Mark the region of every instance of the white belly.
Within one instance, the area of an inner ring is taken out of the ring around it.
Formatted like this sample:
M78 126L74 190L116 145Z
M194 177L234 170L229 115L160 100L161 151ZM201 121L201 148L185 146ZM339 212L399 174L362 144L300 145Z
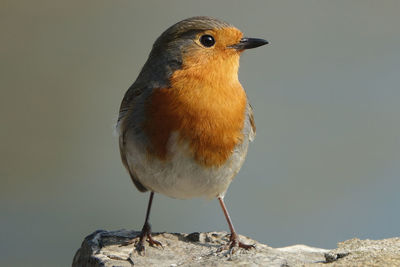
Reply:
M192 157L188 144L178 143L178 133L173 133L169 139L168 148L168 154L171 156L165 162L155 158L150 158L142 146L131 142L127 143L128 148L126 151L128 164L134 172L141 184L150 190L174 198L184 199L203 196L207 198L211 198L224 195L231 181L240 169L247 153L248 141L246 137L244 142L236 148L232 155L225 164L219 167L206 167L198 164Z

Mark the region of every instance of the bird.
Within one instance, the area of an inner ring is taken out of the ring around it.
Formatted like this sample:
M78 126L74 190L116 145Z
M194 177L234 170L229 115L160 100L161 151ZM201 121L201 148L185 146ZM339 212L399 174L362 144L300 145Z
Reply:
M145 252L146 241L152 246L163 246L160 242L153 238L149 218L155 192L176 199L186 199L198 197L217 198L222 209L230 230L229 242L222 248L231 251L239 249L250 249L255 246L241 242L232 222L224 201L225 193L244 162L247 153L249 142L255 138L256 130L252 106L249 103L246 93L238 79L239 58L243 51L265 45L268 41L258 38L246 38L239 29L228 23L215 18L204 16L198 16L185 19L176 23L163 32L154 43L148 58L135 81L126 92L121 103L116 127L118 132L120 153L122 162L139 192L150 192L145 221L134 249L140 253Z

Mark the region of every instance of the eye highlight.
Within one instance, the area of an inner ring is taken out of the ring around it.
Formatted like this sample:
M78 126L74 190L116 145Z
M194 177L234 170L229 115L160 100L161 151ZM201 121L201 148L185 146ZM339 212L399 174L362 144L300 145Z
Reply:
M207 47L211 47L215 44L215 40L213 36L209 35L202 35L200 38L200 42L203 46Z

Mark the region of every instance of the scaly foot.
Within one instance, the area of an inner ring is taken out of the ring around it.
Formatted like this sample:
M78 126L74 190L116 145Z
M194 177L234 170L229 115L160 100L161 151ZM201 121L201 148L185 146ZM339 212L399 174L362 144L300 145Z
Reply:
M162 243L156 240L154 240L151 234L151 227L149 223L145 223L145 224L142 229L139 240L137 242L133 239L122 244L121 246L126 246L135 243L135 249L140 255L144 255L145 253L145 241L146 241L153 247L159 247L163 248Z
M246 250L253 249L255 248L255 245L250 245L243 243L240 241L238 236L236 233L232 233L230 237L230 240L228 244L219 248L216 252L220 252L224 250L228 250L228 254L231 255L237 251L237 248L242 248Z

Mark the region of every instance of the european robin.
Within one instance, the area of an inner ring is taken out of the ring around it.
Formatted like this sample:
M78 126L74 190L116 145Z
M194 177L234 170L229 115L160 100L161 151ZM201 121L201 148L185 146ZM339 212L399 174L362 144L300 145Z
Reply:
M228 23L209 17L193 17L178 22L169 28L155 41L147 61L133 84L125 94L120 107L117 128L119 135L119 145L122 161L138 190L142 192L151 191L144 225L139 240L136 245L136 251L143 252L145 240L155 247L162 244L152 238L149 217L154 193L159 193L173 198L186 199L195 197L218 198L231 232L230 241L226 248L232 252L235 247L247 249L254 247L241 242L234 228L223 200L229 185L242 166L246 155L249 142L255 138L255 126L252 109L249 103L245 92L238 79L239 57L244 50L265 45L267 41L255 38L244 38L242 32Z

